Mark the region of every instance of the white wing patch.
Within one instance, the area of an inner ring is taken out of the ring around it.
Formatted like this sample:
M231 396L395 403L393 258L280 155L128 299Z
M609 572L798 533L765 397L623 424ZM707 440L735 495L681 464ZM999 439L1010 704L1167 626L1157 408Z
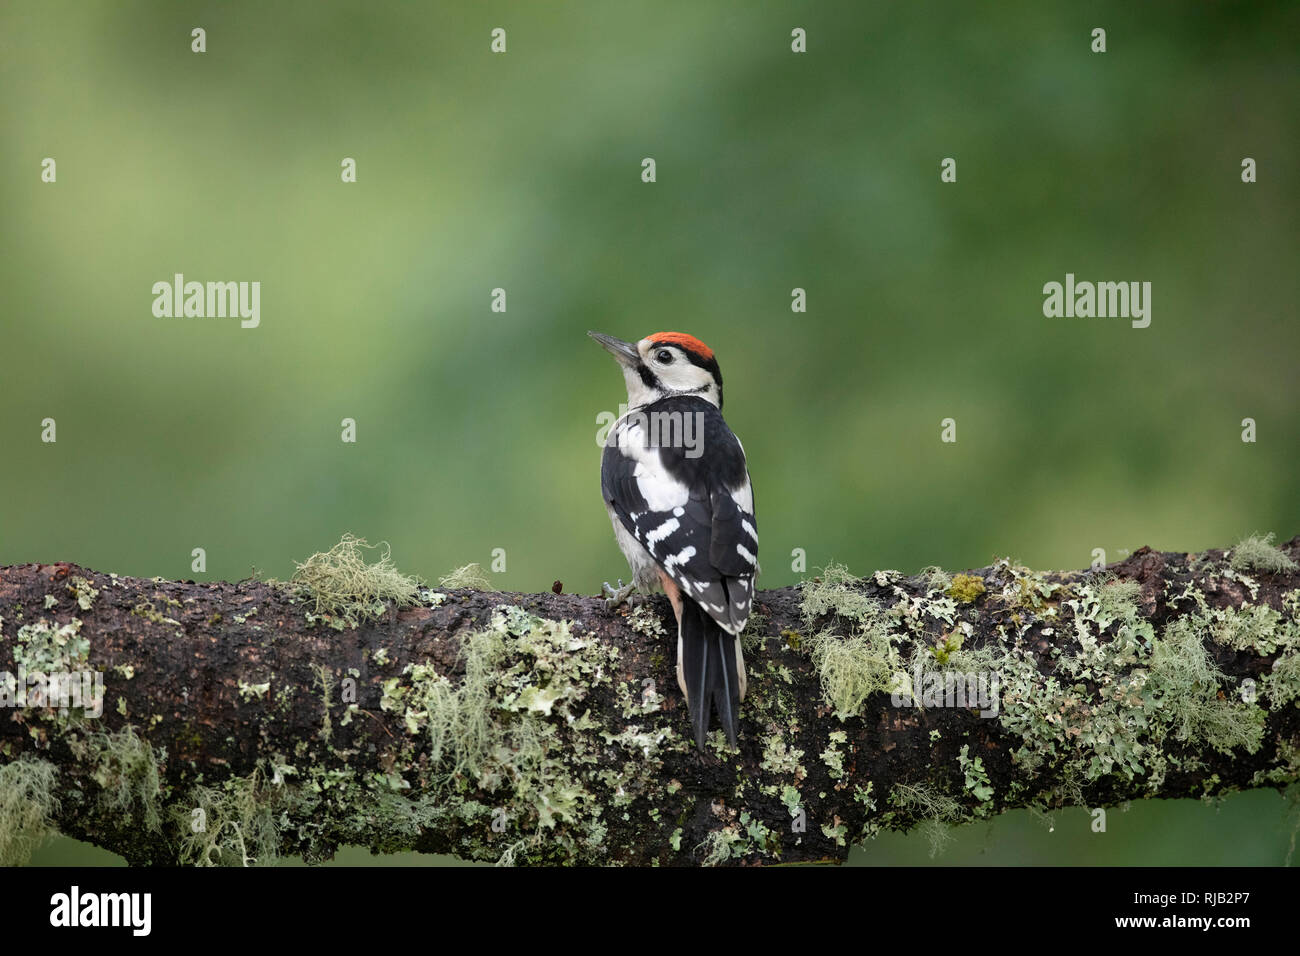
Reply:
M653 555L656 546L662 540L680 527L680 522L675 518L669 518L658 527L646 534L646 545Z
M690 489L684 484L673 479L663 467L658 446L648 445L639 420L624 417L616 427L615 442L623 455L635 462L633 473L638 488L650 511L675 512L689 501Z
M739 487L734 489L730 489L730 493L733 500L742 511L748 514L753 514L753 500L752 487L747 479L744 484Z
M668 557L663 562L665 571L672 575L675 566L683 564L696 554L696 548L692 545L685 548L676 554Z

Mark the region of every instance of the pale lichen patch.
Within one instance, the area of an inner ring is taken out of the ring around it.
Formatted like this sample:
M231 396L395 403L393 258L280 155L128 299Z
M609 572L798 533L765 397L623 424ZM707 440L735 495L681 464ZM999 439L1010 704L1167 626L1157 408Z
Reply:
M387 610L387 601L403 608L414 603L421 583L418 578L400 573L391 560L391 551L386 544L372 546L350 534L345 534L339 543L326 552L318 552L298 565L290 584L304 588L315 600L314 613L317 617L327 616L339 619L349 627L356 627L361 622L378 618ZM368 564L364 552L382 546L383 551L378 560Z
M1231 551L1230 566L1239 572L1252 571L1268 574L1291 572L1297 570L1297 563L1272 544L1273 534L1269 533L1265 535L1254 534L1245 538Z
M59 775L57 768L47 760L27 755L0 766L0 867L25 866L33 852L54 829L53 816L58 810L59 800L54 789Z

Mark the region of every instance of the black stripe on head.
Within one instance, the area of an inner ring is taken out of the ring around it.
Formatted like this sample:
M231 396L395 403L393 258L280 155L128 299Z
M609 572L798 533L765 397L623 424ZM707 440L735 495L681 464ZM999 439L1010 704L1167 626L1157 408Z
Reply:
M698 367L708 370L712 375L717 385L718 399L718 408L721 409L723 404L723 382L719 365L715 357L704 357L687 348L680 349L692 363Z
M658 391L662 391L662 385L650 369L646 366L644 362L638 362L637 369L642 382L647 388Z
M719 365L715 357L705 358L689 349L681 349L692 364L710 371L717 383L720 393L722 385L722 378Z

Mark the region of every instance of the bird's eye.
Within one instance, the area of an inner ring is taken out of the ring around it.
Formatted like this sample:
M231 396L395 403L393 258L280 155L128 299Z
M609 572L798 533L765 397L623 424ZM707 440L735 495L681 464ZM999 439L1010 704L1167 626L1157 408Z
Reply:
M671 364L673 360L673 355L668 349L662 349L657 352L656 357L657 361L662 364L665 365Z

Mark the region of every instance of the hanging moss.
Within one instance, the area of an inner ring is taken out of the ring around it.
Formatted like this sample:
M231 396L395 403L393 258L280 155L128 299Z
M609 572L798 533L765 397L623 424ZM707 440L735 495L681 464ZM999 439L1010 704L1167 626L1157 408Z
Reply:
M94 767L92 776L102 789L99 802L104 811L130 821L137 821L151 832L157 832L161 825L160 807L161 787L158 762L153 747L139 737L133 726L128 725L116 733L99 732L90 734L86 740Z
M53 817L60 805L54 789L59 775L57 768L46 760L25 755L0 767L0 867L25 865L36 847L54 832Z

